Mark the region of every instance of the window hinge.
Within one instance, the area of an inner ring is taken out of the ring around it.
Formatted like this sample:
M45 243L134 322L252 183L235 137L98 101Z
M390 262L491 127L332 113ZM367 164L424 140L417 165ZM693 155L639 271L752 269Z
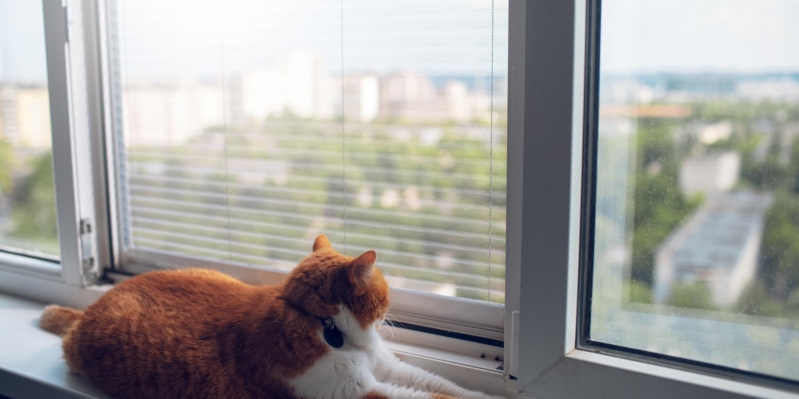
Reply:
M65 36L65 40L68 44L70 41L70 32L71 22L69 16L69 10L68 5L64 5L63 10L64 8L64 15L65 31L66 29Z
M95 284L99 278L99 274L96 267L96 262L93 249L93 230L92 221L88 218L80 219L80 233L81 251L82 257L81 261L83 281L85 285Z

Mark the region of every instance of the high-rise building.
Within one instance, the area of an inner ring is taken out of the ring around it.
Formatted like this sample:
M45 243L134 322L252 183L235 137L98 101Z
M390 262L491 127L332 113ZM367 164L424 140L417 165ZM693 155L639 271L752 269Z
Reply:
M343 113L346 121L370 122L378 116L380 103L380 90L378 77L375 74L351 74L344 77L343 92Z
M740 156L737 152L728 151L721 153L709 153L684 160L680 166L679 177L680 188L686 196L692 196L702 192L706 197L731 190L738 181L741 161Z
M655 254L655 264L653 294L656 303L666 303L677 284L706 284L710 291L713 304L721 309L729 309L734 305L745 288L756 276L758 253L763 232L764 214L773 201L773 195L768 193L742 192L719 194L712 198L665 241Z
M201 83L188 78L175 84L150 84L130 85L123 87L122 102L122 109L125 114L123 129L126 145L165 146L181 145L210 127L221 125L224 121L224 104L221 84Z
M280 116L286 113L303 118L328 119L334 117L341 104L340 89L340 78L330 74L321 58L308 51L292 51L279 58L272 66L259 68L242 73L237 82L233 85L234 89L230 94L230 100L241 108L232 112L233 117L253 123L261 123L265 118Z
M381 79L380 96L380 116L385 118L424 122L452 122L465 123L475 119L489 119L492 102L491 93L485 90L472 90L461 80L453 79L446 81L441 88L437 88L428 76L412 71L406 71L389 75Z
M48 90L46 86L8 86L0 87L0 137L18 147L36 150L47 150L51 145L52 138L51 133Z

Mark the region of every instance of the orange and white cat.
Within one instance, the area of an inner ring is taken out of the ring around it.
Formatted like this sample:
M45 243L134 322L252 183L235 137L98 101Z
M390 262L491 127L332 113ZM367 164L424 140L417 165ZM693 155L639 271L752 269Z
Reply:
M284 283L274 286L251 286L216 271L197 269L151 272L124 281L108 292L84 312L54 305L47 307L40 320L41 328L64 336L63 347L67 363L73 372L88 377L106 392L119 398L293 398L358 399L399 398L405 399L490 398L483 393L466 390L443 378L398 360L377 333L388 308L388 286L380 271L374 267L376 254L371 250L354 259L336 252L323 234L316 239L312 253L299 263Z

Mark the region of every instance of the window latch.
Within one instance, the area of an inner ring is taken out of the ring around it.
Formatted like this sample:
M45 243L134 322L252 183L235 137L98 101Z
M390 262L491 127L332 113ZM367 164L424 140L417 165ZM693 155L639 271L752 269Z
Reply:
M83 277L83 281L85 285L93 284L100 278L96 267L95 266L96 261L93 253L92 234L93 230L92 221L88 218L84 218L80 220L80 227L81 259L81 269Z

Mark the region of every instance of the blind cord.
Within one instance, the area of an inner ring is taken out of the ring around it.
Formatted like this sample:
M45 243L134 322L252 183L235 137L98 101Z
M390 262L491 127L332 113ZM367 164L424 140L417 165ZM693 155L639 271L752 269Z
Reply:
M492 238L493 189L493 136L494 96L494 0L492 0L491 7L491 54L490 101L490 140L489 147L490 151L489 156L489 210L488 233L488 274L487 301L490 302L491 298L491 284Z
M344 13L343 0L340 0L340 18L341 62L341 107L342 151L342 212L343 221L342 219L344 242L344 252L347 253L347 224L346 203L347 199L346 190L346 159L345 114L345 92L344 88L345 84L344 79Z
M222 85L222 128L224 140L224 157L225 179L226 208L227 216L227 234L228 260L232 263L232 247L231 224L230 199L230 180L228 164L228 143L226 111L226 90L224 34L224 11L220 9L220 51L221 57L220 61Z

